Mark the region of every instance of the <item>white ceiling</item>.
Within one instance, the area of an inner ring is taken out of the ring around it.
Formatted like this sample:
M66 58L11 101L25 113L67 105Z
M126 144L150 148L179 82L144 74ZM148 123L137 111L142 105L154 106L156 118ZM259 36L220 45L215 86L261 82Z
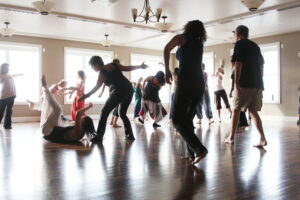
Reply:
M11 22L11 28L18 30L17 34L37 36L93 42L98 42L104 39L104 34L110 34L109 39L113 40L116 45L122 45L153 49L162 49L169 39L174 36L174 33L168 33L164 34L154 29L154 24L134 23L131 17L131 8L141 9L143 5L143 0L119 0L110 6L97 3L91 3L90 0L48 0L57 3L53 14L46 16L42 16L33 11L31 4L34 0L0 0L0 23L7 21ZM249 26L251 37L258 37L296 31L300 31L300 7L295 8L282 11L277 11L278 8L300 5L300 0L268 0L263 4L258 13L263 12L263 15L254 14L249 12L240 2L240 0L150 0L150 4L154 11L158 7L162 8L168 17L167 21L174 23L172 30L179 32L186 22L190 20L199 19L207 24L207 32L209 39L205 45L210 45L228 42L232 34L232 30L238 25L243 24ZM19 12L6 9L11 8L20 11L27 11L25 12ZM58 18L59 15L68 17L68 19ZM84 19L90 21L82 21L77 19Z

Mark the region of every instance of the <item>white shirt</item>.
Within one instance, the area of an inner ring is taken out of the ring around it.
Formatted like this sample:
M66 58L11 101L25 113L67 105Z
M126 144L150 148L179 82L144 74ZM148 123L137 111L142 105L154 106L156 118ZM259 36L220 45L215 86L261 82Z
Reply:
M214 77L214 91L217 91L225 89L224 88L222 82L222 75L218 74L220 75L216 77Z
M0 99L5 99L11 97L16 96L16 92L15 85L13 78L9 75L5 75L7 74L3 75L0 75Z

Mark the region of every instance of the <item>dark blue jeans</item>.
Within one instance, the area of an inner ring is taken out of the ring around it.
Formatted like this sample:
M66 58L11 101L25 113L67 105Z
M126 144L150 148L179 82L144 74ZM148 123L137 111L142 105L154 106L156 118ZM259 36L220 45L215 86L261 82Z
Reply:
M136 100L136 102L134 112L134 118L139 117L139 113L141 109L141 99L142 98Z
M205 112L207 118L209 119L213 118L213 116L211 108L209 92L208 90L205 90L203 96L202 101L200 101L196 108L196 114L198 119L202 119L203 118L202 109L202 105L203 105Z

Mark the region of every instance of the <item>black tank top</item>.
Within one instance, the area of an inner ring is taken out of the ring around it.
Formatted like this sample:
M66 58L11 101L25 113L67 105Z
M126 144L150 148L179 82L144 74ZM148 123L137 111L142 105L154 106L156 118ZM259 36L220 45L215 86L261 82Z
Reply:
M198 91L204 89L205 85L202 68L201 66L202 62L203 48L203 43L199 40L186 39L186 43L178 49L176 53L176 57L179 62L178 86L179 87L183 90L190 92Z
M117 91L123 93L133 92L133 88L130 82L129 81L122 73L119 69L116 63L111 63L110 64L114 65L114 69L111 71L107 71L103 69L100 69L100 72L105 78L104 84L110 87L110 92L114 92Z
M160 102L159 93L159 89L161 89L157 86L156 86L152 83L152 79L148 81L147 82L147 83L145 87L144 97L143 95L144 100L150 100L156 103L159 103Z

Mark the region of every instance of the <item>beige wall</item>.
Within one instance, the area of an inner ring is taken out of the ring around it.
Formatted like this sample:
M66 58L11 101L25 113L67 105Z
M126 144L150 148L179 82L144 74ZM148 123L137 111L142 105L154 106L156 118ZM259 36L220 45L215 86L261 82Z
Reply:
M279 42L283 45L280 52L281 66L281 104L264 104L262 112L263 115L290 116L294 116L297 114L298 102L298 98L299 94L297 91L298 84L300 83L300 58L296 56L299 51L300 53L300 32L292 33L274 36L259 38L253 40L259 44L264 44L268 43ZM204 48L206 52L211 52L212 50L215 54L215 68L219 67L220 59L225 59L225 84L227 91L229 91L230 85L230 75L231 71L230 58L230 50L234 46L230 44L224 44L220 45L217 45Z
M297 112L298 102L298 96L297 87L300 81L300 59L297 55L297 52L300 52L300 32L296 32L282 35L253 39L260 44L268 43L279 42L284 46L281 50L281 104L265 104L262 113L265 115L295 116ZM135 48L116 46L105 48L98 44L61 40L43 38L19 36L14 36L10 38L5 38L1 37L0 41L8 41L20 43L40 44L45 50L42 55L42 73L46 74L48 82L52 83L56 82L64 77L64 47L70 47L113 51L124 64L130 64L130 53L136 53L161 56L163 52L159 51ZM230 50L234 46L230 44L223 44L204 48L206 52L212 51L216 54L215 61L215 68L218 67L220 58L225 60L225 68L226 74L224 83L228 92L230 85L230 62L229 64ZM29 110L26 105L16 105L14 108L14 117L35 116L39 116L39 112ZM100 105L95 105L95 108L88 113L90 114L99 114L100 109ZM65 114L70 114L70 105L65 105L63 106ZM63 99L59 98L60 103L63 103ZM129 73L125 75L129 77Z
M109 48L105 48L98 44L87 43L81 42L62 40L33 37L18 36L14 36L10 38L6 38L0 37L0 41L34 44L41 45L45 50L42 54L42 73L46 75L48 83L51 84L56 82L64 78L64 47L71 47L87 49L104 50L113 51L121 61L122 63L126 65L130 64L130 54L133 53L162 56L162 51L149 50L140 48L134 48L117 46L113 46ZM27 105L14 105L14 111L13 116L16 117L35 116L39 116L40 112L29 110ZM100 114L100 105L95 105L93 109L88 114ZM71 105L67 104L63 106L65 114L70 114L70 109ZM63 104L63 98L57 97L59 102ZM127 72L126 76L128 77L131 75Z

